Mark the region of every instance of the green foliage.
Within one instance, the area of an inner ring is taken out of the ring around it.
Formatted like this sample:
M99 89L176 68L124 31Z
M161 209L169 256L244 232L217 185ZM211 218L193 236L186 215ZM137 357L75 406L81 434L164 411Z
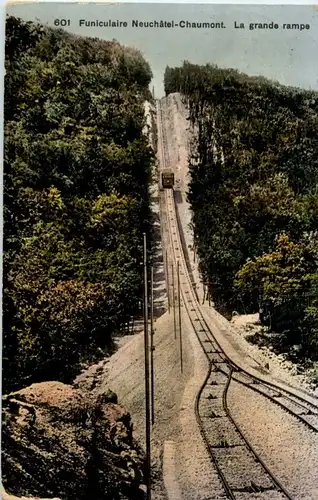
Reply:
M148 183L154 155L142 132L144 125L144 100L149 94L148 86L152 76L149 66L138 51L124 47L117 43L73 36L62 31L45 28L9 16L6 28L4 191L4 303L3 336L4 392L31 382L47 379L70 380L78 370L81 363L95 356L97 347L106 350L111 346L112 336L137 310L142 293L142 233L149 230L149 204Z
M214 65L199 66L185 62L181 68L165 68L165 93L180 92L189 111L190 121L195 131L197 143L189 161L191 179L188 196L193 212L193 223L202 276L208 285L217 306L222 310L235 309L244 312L254 312L260 305L270 311L272 329L294 333L290 337L302 342L306 349L318 352L316 306L317 289L314 279L301 277L301 273L317 274L317 261L310 252L304 250L305 242L318 231L318 192L318 93L284 86L261 77L250 77L232 69L221 69ZM289 262L277 257L285 237L288 241ZM297 284L296 289L289 285L285 291L284 281L289 275ZM298 288L310 298L300 300ZM303 265L297 264L297 259L304 259Z
M278 239L274 251L259 257L245 264L237 274L235 284L240 292L247 295L258 299L263 323L276 332L285 334L288 338L289 343L301 343L304 349L313 353L317 350L316 339L316 332L318 325L317 293L316 292L318 255L317 248L317 236L309 242L304 241L295 243L290 240L287 235L283 234Z

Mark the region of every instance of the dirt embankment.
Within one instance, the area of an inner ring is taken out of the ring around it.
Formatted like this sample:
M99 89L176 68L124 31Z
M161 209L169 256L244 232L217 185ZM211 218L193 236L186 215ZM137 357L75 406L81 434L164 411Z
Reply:
M318 390L317 383L313 383L313 368L306 367L302 361L297 362L297 355L294 360L290 360L290 352L282 353L284 352L276 353L273 345L271 345L271 339L276 334L266 334L259 320L259 313L233 316L230 324L233 325L236 336L239 339L242 346L250 356L263 366L267 366L271 375L277 380L281 380L291 385L297 386L314 395L318 396Z
M168 311L165 276L163 261L166 247L162 244L168 241L167 218L162 197L157 185L151 187L151 196L155 235L155 263L154 282L155 314L156 320L154 324L154 421L151 442L152 452L153 482L152 493L155 500L167 498L166 487L176 495L180 494L184 498L194 499L193 492L201 485L201 493L206 488L206 492L211 491L212 486L209 480L210 464L195 420L194 409L195 397L207 371L207 362L199 346L189 323L182 311L181 327L183 340L182 347L183 364L181 373L180 344L180 326L176 309L176 331L173 310ZM112 356L104 370L104 380L96 391L103 390L104 385L114 389L121 400L130 410L134 423L134 435L141 444L145 445L145 383L144 360L144 337L142 332L126 340L122 340L122 347ZM169 449L175 458L173 462L174 473L171 478L171 454L164 452ZM169 469L169 481L162 479L163 470Z
M219 480L214 474L197 425L194 411L196 395L207 373L208 363L182 307L181 319L183 367L181 373L180 346L180 327L178 319L178 312L176 308L176 332L173 310L168 311L163 260L169 236L163 195L155 184L151 190L155 235L156 233L154 288L155 293L154 356L154 421L151 438L153 477L152 495L155 500L167 499L167 492L175 498L208 500L220 498ZM145 445L145 383L144 360L144 342L143 331L132 337L122 339L120 348L103 368L103 374L100 378L101 382L94 389L96 393L108 386L117 393L120 399L130 410L134 424L134 435L141 444ZM175 137L175 129L172 136L167 128L169 139L175 144L168 143L171 165L175 155L182 163L187 162L185 149L179 151L179 144ZM164 126L169 127L170 120L169 115L170 104L169 99L163 100L164 111L168 114ZM175 124L176 131L181 122ZM162 157L159 150L158 158Z

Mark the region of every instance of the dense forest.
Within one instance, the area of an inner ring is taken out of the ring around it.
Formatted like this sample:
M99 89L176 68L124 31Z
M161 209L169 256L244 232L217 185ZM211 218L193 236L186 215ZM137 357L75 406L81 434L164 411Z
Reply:
M142 297L142 232L151 230L148 187L154 155L144 134L144 100L152 98L148 88L152 76L150 67L139 52L116 42L78 37L8 16L6 23L5 84L4 210L3 393L42 380L70 381L83 363L96 357L96 352L105 353L111 347L113 334L137 312Z
M232 69L221 69L214 65L199 66L185 62L181 68L166 68L164 81L166 94L180 91L188 108L196 142L189 161L191 179L188 196L192 208L195 243L198 251L202 276L218 309L226 313L235 310L245 313L259 311L261 320L268 330L280 334L280 342L288 346L297 345L302 355L318 358L318 93L285 86L261 77L250 77Z

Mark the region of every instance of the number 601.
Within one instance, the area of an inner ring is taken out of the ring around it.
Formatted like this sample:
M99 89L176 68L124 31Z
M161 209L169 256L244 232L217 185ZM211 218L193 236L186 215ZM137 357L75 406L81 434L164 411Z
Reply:
M55 19L54 21L54 25L57 26L62 26L62 27L66 26L70 26L70 20L68 19Z

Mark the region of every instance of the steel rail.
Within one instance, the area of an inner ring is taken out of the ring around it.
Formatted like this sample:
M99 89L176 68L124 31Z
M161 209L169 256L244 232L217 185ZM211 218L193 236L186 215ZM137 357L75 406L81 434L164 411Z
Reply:
M210 365L208 374L196 398L195 411L198 423L210 456L215 465L220 478L224 486L227 495L231 500L235 500L235 489L231 487L224 474L215 454L210 446L207 434L204 428L204 424L200 416L200 412L199 408L200 398L210 376L212 371L213 365L219 372L220 370L211 360L209 354L206 350L201 340L195 324L191 317L189 309L189 302L196 306L197 312L200 306L193 300L190 301L185 295L183 288L181 288L183 302L194 330L198 338L208 360ZM254 456L257 462L260 464L271 479L277 490L282 492L288 500L293 500L293 498L280 482L277 477L273 474L265 464L259 455L245 436L241 428L231 414L227 405L226 399L228 388L232 377L228 377L228 382L225 387L223 394L222 401L223 407L226 415L232 423L245 443L247 447ZM181 246L180 234L177 234L177 241L179 238L179 249L180 256L177 257L181 260L185 270L186 263ZM183 273L186 275L189 287L192 288L191 283L188 273ZM167 201L172 194L167 192L166 195ZM170 229L171 227L171 219L174 218L176 221L176 214L172 217L170 217ZM175 252L175 246L173 246L174 254Z
M181 287L182 300L197 337L209 362L209 369L206 377L197 395L195 403L195 412L198 424L206 446L213 463L214 463L227 495L231 500L235 500L235 495L234 490L230 485L225 476L219 464L216 456L209 444L208 438L200 414L199 408L200 398L210 376L211 376L212 368L215 365L210 358L208 353L204 346L190 313L189 306L190 303L195 306L196 312L201 312L197 299L194 293L191 281L189 275L180 235L180 230L177 219L174 198L171 193L166 190L165 194L168 217L168 224L171 241L172 239L172 221L174 218L176 231L175 233L177 245L172 244L174 259L182 262L183 274L185 276L189 290L186 291ZM263 468L271 479L276 488L284 494L287 499L292 500L291 496L279 481L266 466L260 457L245 437L241 429L230 413L227 404L226 398L228 389L231 379L233 368L231 367L230 375L224 391L222 400L225 413L234 426L237 430L247 447L253 454L258 462ZM162 138L162 146L164 145L163 134L163 125L161 122ZM186 292L192 295L192 300L185 296ZM171 218L169 212L174 213ZM213 345L212 341L208 342ZM177 252L180 254L177 256Z
M290 390L284 388L279 385L252 374L235 363L224 351L220 344L215 337L211 329L202 312L196 291L193 288L187 263L184 255L185 249L183 248L181 235L183 232L179 216L174 202L175 219L177 227L177 232L180 237L180 248L183 249L182 256L183 256L184 266L187 271L187 279L189 280L191 292L196 296L193 298L198 307L198 311L201 318L201 321L225 357L232 365L236 372L243 374L252 381L252 383L244 382L235 376L232 378L239 383L264 396L296 418L313 432L318 432L318 427L317 427L309 422L300 414L294 411L270 394L263 393L260 389L255 387L255 382L267 389L272 389L280 393L285 399L307 411L307 415L317 415L317 421L318 419L318 402L316 404ZM162 138L164 137L162 121L161 121ZM303 403L304 403L311 408L307 408ZM161 147L164 147L163 142ZM170 238L171 243L172 245L171 236ZM307 394L312 398L314 397Z

